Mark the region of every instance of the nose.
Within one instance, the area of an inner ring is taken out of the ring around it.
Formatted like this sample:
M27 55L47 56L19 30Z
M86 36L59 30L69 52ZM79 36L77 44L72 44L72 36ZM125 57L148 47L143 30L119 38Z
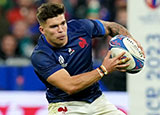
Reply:
M63 32L63 28L60 24L58 27L58 32Z

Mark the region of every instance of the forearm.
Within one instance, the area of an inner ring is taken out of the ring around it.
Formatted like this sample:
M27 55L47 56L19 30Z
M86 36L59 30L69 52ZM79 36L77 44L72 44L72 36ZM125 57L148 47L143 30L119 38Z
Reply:
M99 80L101 79L101 77L97 70L92 70L92 71L81 74L76 75L71 77L72 81L72 89L73 87L72 91L78 92L90 86L95 83Z
M121 25L117 23L113 22L108 22L100 20L104 26L106 31L106 36L108 36L108 35L112 37L114 37L116 35L123 35L128 37L133 38L127 29Z
M48 77L47 81L54 86L55 86L62 90L70 95L78 92L90 86L95 83L99 80L101 79L101 77L97 70L93 70L89 72L84 73L72 76L70 76L68 72L64 69L62 69L54 73L50 76Z
M136 42L138 46L142 51L143 55L145 56L144 50L143 49L140 43L135 39L134 39L127 29L121 25L117 23L113 22L109 22L100 20L104 26L106 31L106 36L111 36L107 38L110 38L107 40L109 40L113 37L117 35L123 35L128 37L132 39Z

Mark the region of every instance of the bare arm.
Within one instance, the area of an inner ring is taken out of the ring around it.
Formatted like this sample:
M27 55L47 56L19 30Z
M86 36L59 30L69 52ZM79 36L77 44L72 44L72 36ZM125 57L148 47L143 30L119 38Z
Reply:
M100 22L104 25L106 32L106 36L114 37L116 35L123 35L133 39L137 44L140 49L141 49L144 56L145 56L145 54L143 48L139 42L135 39L134 39L127 29L121 25L117 23L113 22L109 22L100 20L98 21L102 21Z
M74 76L70 76L68 72L64 69L62 69L49 76L47 80L50 84L51 84L59 88L70 95L80 91L86 88L92 84L96 82L101 79L101 78L98 72L96 71L98 70L93 70L93 71L81 74L76 75Z
M95 70L88 72L72 76L70 76L70 74L64 69L62 69L54 73L50 76L48 77L47 81L51 84L59 88L70 95L78 92L90 86L95 83L99 80L101 79L101 77L97 70ZM123 68L128 66L128 64L125 64L119 65L120 60L119 59L125 54L123 53L118 56L114 58L110 58L110 51L105 58L103 62L103 64L108 71L108 73L109 73L117 69L118 68ZM122 71L126 71L124 70L122 69Z
M114 22L109 22L100 20L104 26L106 31L106 36L108 36L108 35L112 37L114 37L116 35L123 35L128 37L133 38L126 28L119 24Z

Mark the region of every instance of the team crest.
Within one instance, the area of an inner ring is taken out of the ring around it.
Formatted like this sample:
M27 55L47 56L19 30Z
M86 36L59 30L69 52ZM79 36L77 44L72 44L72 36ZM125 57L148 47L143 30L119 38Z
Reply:
M83 48L86 46L88 46L88 44L86 40L87 39L85 39L81 37L78 39L80 40L79 45L82 49Z

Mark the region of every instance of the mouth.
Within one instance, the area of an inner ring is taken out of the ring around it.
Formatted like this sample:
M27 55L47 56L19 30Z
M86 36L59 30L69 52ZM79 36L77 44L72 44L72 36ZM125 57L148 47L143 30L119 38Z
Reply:
M58 40L63 40L67 37L64 35L62 35L56 38L60 39Z

